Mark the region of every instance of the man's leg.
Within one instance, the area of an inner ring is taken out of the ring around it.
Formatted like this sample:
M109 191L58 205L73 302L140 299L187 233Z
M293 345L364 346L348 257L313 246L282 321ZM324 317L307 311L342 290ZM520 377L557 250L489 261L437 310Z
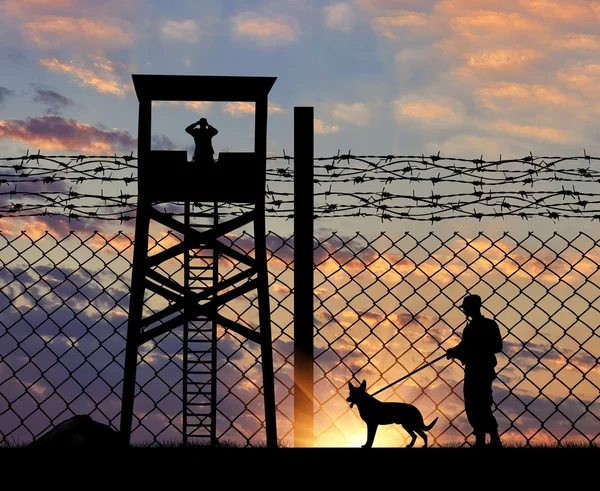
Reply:
M493 399L493 393L492 384L496 374L492 371L486 384L486 389L487 399L485 402L485 413L486 429L490 436L490 447L498 448L502 447L498 432L498 424L496 419L494 416L492 407L494 402Z
M476 440L473 448L481 448L485 446L485 430L482 424L483 422L481 418L481 404L480 389L477 375L471 372L465 371L464 388L465 407L467 418L474 432Z

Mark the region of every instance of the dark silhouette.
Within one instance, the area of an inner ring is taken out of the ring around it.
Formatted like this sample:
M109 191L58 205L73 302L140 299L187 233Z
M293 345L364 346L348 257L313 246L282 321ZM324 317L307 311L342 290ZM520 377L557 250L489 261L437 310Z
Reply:
M88 415L76 415L58 424L40 437L31 442L28 446L31 448L42 448L46 449L57 448L102 448L106 449L123 447L123 443L118 432L106 425L95 421Z
M192 136L193 136L196 146L194 154L192 158L192 162L205 163L214 163L214 150L212 146L212 137L218 134L218 130L213 127L208 123L206 118L202 118L186 127L185 131ZM200 129L195 127L200 124Z
M376 400L373 396L366 393L366 381L363 380L362 384L358 387L354 387L351 383L348 384L350 392L350 396L346 399L350 404L351 409L356 404L358 408L360 416L367 425L368 436L367 441L361 448L371 448L379 425L400 424L408 432L411 437L411 441L406 448L412 448L415 442L417 433L424 441L423 449L427 447L427 436L424 431L429 431L435 424L438 418L436 417L430 425L425 426L422 415L416 407L410 404L395 402L383 402Z
M498 424L493 414L492 407L493 402L492 391L492 383L496 376L495 369L497 362L495 354L501 352L503 344L498 325L495 320L484 317L480 311L482 303L479 295L469 295L464 298L460 307L471 320L464 329L461 342L456 346L447 350L446 355L448 359L456 358L463 364L465 372L464 387L465 408L468 420L476 437L475 448L481 448L486 446L486 433L490 434L490 447L501 449L502 445L498 433Z

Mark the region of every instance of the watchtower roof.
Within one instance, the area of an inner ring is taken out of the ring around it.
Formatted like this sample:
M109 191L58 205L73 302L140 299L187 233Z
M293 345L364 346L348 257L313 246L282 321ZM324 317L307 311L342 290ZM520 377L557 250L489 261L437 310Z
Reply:
M205 101L226 102L230 101L245 102L255 102L267 96L276 81L276 77L224 76L165 75L131 74L138 100L167 101Z

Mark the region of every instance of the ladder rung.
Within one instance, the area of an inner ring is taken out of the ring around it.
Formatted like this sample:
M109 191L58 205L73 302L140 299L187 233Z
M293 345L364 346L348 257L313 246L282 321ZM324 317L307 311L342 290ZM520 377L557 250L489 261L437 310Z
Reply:
M185 426L189 427L202 428L208 427L208 425L202 424L189 424L189 423Z
M211 374L211 371L188 371L189 374Z
M198 395L209 395L212 393L208 392L204 392L200 391L202 392L188 392L188 396L191 395L197 396ZM202 406L208 404L210 404L210 402L197 402L191 403L193 402L188 402L188 405Z
M189 266L189 269L194 270L204 270L211 269L214 267L212 266Z

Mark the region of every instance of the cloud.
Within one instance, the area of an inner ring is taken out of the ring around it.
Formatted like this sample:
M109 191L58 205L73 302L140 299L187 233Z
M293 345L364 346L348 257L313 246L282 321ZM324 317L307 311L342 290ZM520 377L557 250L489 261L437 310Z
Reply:
M443 126L454 127L461 124L465 118L463 105L458 101L453 99L442 97L431 98L415 95L406 95L394 101L394 113L395 117L398 122L407 122L416 123L427 126Z
M132 90L131 82L125 83L123 79L123 73L126 68L125 66L101 56L93 56L89 58L92 63L92 67L88 68L85 63L81 62L77 63L73 61L65 62L55 58L43 58L39 60L40 65L50 70L64 73L70 75L72 81L84 86L90 86L100 93L109 93L122 97Z
M320 134L326 134L335 133L339 132L340 127L333 125L328 125L324 123L320 120L315 118L314 123L314 129L315 133Z
M249 115L253 115L255 112L255 104L247 102L227 102L223 107L223 112L227 113L235 117L241 117ZM282 108L277 105L273 105L269 104L268 110L270 114L277 114L286 112Z
M163 23L160 28L161 35L166 39L180 41L188 43L194 43L198 41L200 37L200 31L197 23L193 20L189 19L189 20L178 21L174 20L168 20Z
M37 17L32 21L25 22L22 26L23 33L33 42L43 47L55 47L77 43L88 43L96 47L108 47L112 48L129 46L133 43L132 26L126 21L119 19L110 19L110 22L89 18L79 18L49 15Z
M570 131L557 129L550 127L544 127L529 125L521 125L513 123L509 121L499 121L489 124L494 129L515 136L553 142L564 143L575 140L575 135Z
M127 131L115 129L109 130L102 127L81 123L73 119L67 119L60 116L42 116L17 120L0 120L0 138L7 138L42 149L54 151L59 150L73 150L79 152L98 154L112 154L116 149L127 152L134 148L136 144L136 138L132 137Z
M372 24L375 30L384 37L391 39L398 39L403 34L409 31L412 33L417 32L426 32L430 23L430 19L429 15L423 12L407 11L396 11L387 15L374 18Z
M587 97L597 98L600 94L600 64L589 64L579 63L561 70L557 74L557 79L563 84L569 88L577 91Z
M236 15L233 19L233 32L236 37L240 39L249 39L255 42L259 46L283 46L290 45L296 42L300 35L300 28L297 20L290 16L284 15L264 16L251 12L247 12Z
M212 101L153 101L152 103L153 107L175 106L179 106L183 107L188 110L202 115L209 113L212 106Z
M366 10L378 12L389 10L395 10L399 8L409 8L412 10L417 10L421 8L429 10L434 3L439 0L356 0L358 5L362 8Z
M175 150L177 147L170 138L165 135L153 135L151 138L151 146L152 150Z
M65 11L78 3L78 0L5 0L1 6L8 15L39 14L40 12Z
M7 97L10 97L14 95L14 91L11 90L7 88L0 86L0 103L3 103Z
M363 103L354 103L350 104L336 104L332 110L332 116L336 119L351 124L362 126L367 125L371 117L369 109L367 105Z
M574 50L589 51L596 52L600 51L600 36L588 34L576 33L568 33L562 35L557 39L553 41L553 45L559 49Z
M592 24L600 21L599 11L597 2L589 2L585 0L519 0L519 3L528 11L538 17L542 18L546 21L556 21L562 25L567 24L580 25Z
M254 114L255 110L255 106L253 103L245 102L229 102L224 106L223 111L230 114L235 117L243 116L247 115Z
M335 4L324 7L325 24L329 29L345 32L352 31L357 21L356 14L353 7L347 3L337 3Z
M33 98L33 102L38 102L48 106L47 113L50 114L59 114L61 109L77 105L73 100L54 91L47 89L40 88L39 86L35 86L35 94Z
M486 87L475 90L474 97L484 106L494 111L505 111L508 109L521 109L528 110L535 106L537 109L559 107L574 107L579 105L580 101L575 97L549 85L537 84L529 84L509 82L500 82Z
M503 76L522 73L533 64L543 58L544 54L536 50L524 48L525 49L502 49L475 53L467 56L465 64L456 72L460 75L467 77L479 77L488 74L499 74Z

